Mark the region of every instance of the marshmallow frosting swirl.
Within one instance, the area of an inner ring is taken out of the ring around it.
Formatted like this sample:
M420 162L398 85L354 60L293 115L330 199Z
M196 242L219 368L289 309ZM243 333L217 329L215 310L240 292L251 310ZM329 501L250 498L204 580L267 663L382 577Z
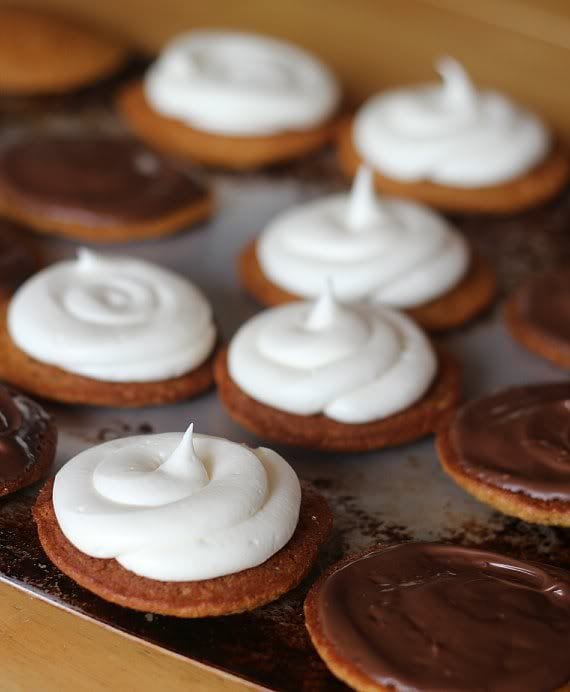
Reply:
M90 448L70 460L56 475L53 493L53 505L60 528L69 541L83 553L95 558L115 558L125 569L147 578L164 581L196 581L232 574L261 564L282 548L294 533L299 515L301 492L297 475L283 458L267 448L252 449L220 438L193 434L192 426L185 432L138 436L115 440Z
M336 303L329 290L323 294L315 304L296 302L265 311L255 316L240 328L230 343L228 355L228 366L231 378L240 388L257 401L283 411L304 416L322 413L336 421L353 424L382 419L407 408L422 397L435 376L438 363L427 337L408 317L385 307L343 306Z
M67 371L102 381L131 382L149 382L179 376L199 366L212 351L216 337L210 305L200 291L183 277L149 262L129 257L99 255L83 248L75 260L59 262L39 272L20 287L10 303L7 320L10 337L20 349L38 361L59 367Z
M356 116L353 128L353 142L362 158L386 176L408 182L427 180L446 185L466 188L491 186L519 177L544 159L550 147L549 132L536 116L495 91L477 91L460 64L448 57L438 61L437 68L443 80L442 85L428 85L391 90L378 94L365 103Z
M335 293L341 301L372 300L403 309L423 304L445 293L454 287L466 273L469 263L469 250L463 238L440 216L423 206L410 202L387 198L381 199L374 194L371 168L361 167L350 194L337 194L304 204L288 211L278 217L265 229L256 245L257 258L264 274L275 284L292 293L305 298L318 297L326 280L330 278L334 283Z
M340 98L340 89L334 76L324 64L300 48L280 40L248 33L213 31L194 31L177 37L165 47L159 58L147 73L144 84L146 98L153 109L165 116L174 118L198 130L215 134L234 136L251 136L276 134L284 131L309 129L327 120L337 108Z

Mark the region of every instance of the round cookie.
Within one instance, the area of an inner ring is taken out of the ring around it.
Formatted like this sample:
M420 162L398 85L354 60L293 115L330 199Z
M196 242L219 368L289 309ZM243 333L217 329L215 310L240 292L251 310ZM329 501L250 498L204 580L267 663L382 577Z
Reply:
M51 233L93 242L121 242L151 238L173 233L207 218L211 214L212 202L209 191L166 160L128 137L93 135L73 136L29 134L0 149L0 211L7 216L25 223L39 232Z
M0 378L31 393L60 402L125 407L150 406L182 400L201 394L213 384L213 361L217 340L211 307L204 295L188 280L155 264L129 257L99 255L82 248L77 259L51 264L24 283L10 300L0 304Z
M562 369L570 370L570 267L536 275L513 292L504 307L504 316L506 325L513 338L529 351L551 362Z
M68 92L110 76L125 62L127 54L124 46L117 41L83 25L80 21L39 9L3 5L0 9L0 92L4 95L30 95Z
M6 326L7 302L0 307L0 351L2 355L0 362L0 379L40 398L68 404L79 404L125 408L135 408L167 404L192 398L201 395L213 387L214 383L213 371L214 355L210 356L204 363L194 370L181 376L154 382L108 382L82 376L42 362L30 357L18 348L11 339Z
M375 170L374 175L375 186L378 190L387 194L415 200L446 212L455 213L514 214L545 203L560 193L570 178L570 164L567 152L562 143L555 143L545 160L519 178L492 186L473 188L458 188L434 183L429 181L407 182L392 179ZM354 177L363 160L355 148L352 137L353 118L345 118L337 130L337 153L339 163L344 173L350 178Z
M150 107L145 97L142 82L138 81L127 85L119 91L116 104L118 111L135 134L152 146L170 155L184 157L206 165L238 170L249 170L300 158L321 148L333 140L336 135L339 121L334 119L308 130L287 132L262 136L233 136L213 134L198 130L171 118L160 115Z
M38 254L27 237L27 229L12 221L7 219L0 218L0 300L8 300L17 287L37 270L39 262Z
M75 457L42 490L33 511L42 547L56 566L82 586L108 601L137 610L189 618L239 613L274 600L297 585L309 571L330 531L332 518L325 500L309 487L301 487L295 473L280 456L266 449L252 450L240 445L206 435L196 439L191 429L183 436L177 433L127 438L93 448ZM90 510L89 516L77 515L78 496ZM125 508L128 497L137 501L131 511ZM164 541L164 530L170 538Z
M30 485L48 475L54 460L57 440L57 431L53 420L39 404L13 389L0 385L0 498Z
M488 262L478 255L474 254L468 272L456 287L447 293L418 307L410 308L405 311L427 331L434 332L443 331L457 327L474 318L491 304L496 293L496 275ZM261 268L256 251L256 243L254 239L245 247L238 259L238 270L240 281L248 293L262 305L273 306L301 299L299 297L279 287L266 277Z
M532 692L539 690L568 690L570 663L566 654L570 643L570 574L554 567L522 561L479 549L432 543L412 543L375 548L333 565L312 587L305 602L306 627L318 653L334 675L355 690L370 692L401 690L468 690L496 689Z
M437 437L437 448L440 461L445 471L464 489L479 500L506 514L534 523L559 526L570 526L570 468L567 461L570 451L567 435L570 424L570 383L558 383L510 388L469 402L456 412L440 430Z
M326 451L351 452L361 452L403 444L433 433L443 424L457 405L460 395L460 369L454 358L442 349L438 349L438 373L435 380L424 396L409 408L383 419L367 423L349 424L336 421L321 414L307 416L297 415L271 407L257 401L243 391L232 379L228 370L227 347L219 352L214 365L214 374L220 400L232 418L249 431L264 439L279 443Z

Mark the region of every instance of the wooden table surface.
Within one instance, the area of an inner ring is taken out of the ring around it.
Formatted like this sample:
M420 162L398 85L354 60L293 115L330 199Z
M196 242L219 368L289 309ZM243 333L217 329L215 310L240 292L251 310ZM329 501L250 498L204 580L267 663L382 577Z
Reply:
M203 3L190 0L100 0L96 3L79 0L20 0L19 4L30 4L62 9L86 17L125 36L147 49L156 50L170 35L195 26L221 26L264 31L291 39L318 52L338 73L347 86L351 102L356 103L380 87L433 77L432 61L444 52L463 60L477 82L505 90L543 114L566 139L570 140L570 91L567 87L570 64L570 3L566 0L339 0L288 0L281 2L262 0L209 0ZM257 689L107 629L95 623L81 619L0 582L0 665L2 690L78 691L83 690L208 690L218 692Z

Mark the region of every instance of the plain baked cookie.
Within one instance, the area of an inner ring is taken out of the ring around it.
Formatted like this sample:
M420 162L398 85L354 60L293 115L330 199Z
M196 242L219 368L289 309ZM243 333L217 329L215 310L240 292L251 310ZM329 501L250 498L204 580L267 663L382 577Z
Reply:
M496 294L496 275L488 262L475 253L468 272L455 288L444 295L418 307L407 309L406 313L425 329L432 332L444 331L464 324L479 314L491 304ZM255 239L245 247L238 259L238 272L241 283L247 292L262 305L273 306L301 299L299 297L289 293L275 284L264 275L257 257Z
M549 361L562 369L570 370L570 266L536 275L516 289L508 299L504 307L504 317L507 328L514 339L529 351Z
M282 133L273 135L240 137L212 134L195 129L176 120L160 115L151 108L145 98L142 82L138 81L127 85L119 91L116 104L118 111L135 134L152 146L168 154L188 158L193 161L207 165L239 170L254 169L302 157L321 148L335 138L339 122L334 119L314 128L303 131Z
M62 571L86 589L107 600L122 606L142 611L188 618L231 614L253 609L274 600L296 586L308 573L316 558L320 545L327 539L332 523L332 516L324 499L308 486L303 487L299 522L292 538L282 549L261 565L230 575L195 582L162 582L138 576L122 567L116 560L92 558L79 551L66 539L58 525L52 502L53 481L49 481L41 490L34 508L34 515L41 544L50 560Z
M179 231L207 218L212 210L212 197L208 190L174 165L129 137L94 135L89 134L69 136L32 133L21 137L0 149L0 212L43 233L50 233L93 242L121 242L153 238Z
M570 468L567 462L570 451L567 433L570 426L570 383L558 383L511 388L467 403L455 413L437 434L437 450L443 469L465 490L479 500L504 513L534 523L559 526L570 526Z
M13 6L0 7L0 95L32 95L65 92L79 88L109 76L122 66L128 54L122 44L75 19L35 8Z
M305 602L306 627L317 651L333 674L352 688L364 692L391 692L395 690L468 690L497 689L531 692L538 690L568 690L570 666L566 652L570 639L570 573L552 566L522 561L489 551L444 544L411 542L372 548L358 555L348 557L331 567L312 587ZM508 666L504 662L508 650Z
M48 475L55 457L57 434L55 423L45 410L36 402L11 388L0 385L0 498L30 485Z
M261 438L275 442L325 451L358 452L398 445L415 440L432 433L445 422L457 404L460 396L460 368L453 357L441 349L437 349L438 361L438 372L433 383L425 395L417 402L405 410L383 419L361 424L347 424L333 420L321 414L306 416L292 414L266 405L255 400L243 391L232 379L228 371L226 347L219 352L215 362L214 373L220 399L230 416L245 428Z
M387 194L416 200L446 212L467 212L497 214L512 214L543 204L561 192L570 177L570 166L567 151L559 141L553 147L544 161L517 179L487 187L469 188L455 188L426 181L416 182L403 182L386 177L375 169L374 180L378 190ZM345 174L352 179L359 167L363 162L354 145L352 137L353 118L345 118L337 132L337 151L339 163Z

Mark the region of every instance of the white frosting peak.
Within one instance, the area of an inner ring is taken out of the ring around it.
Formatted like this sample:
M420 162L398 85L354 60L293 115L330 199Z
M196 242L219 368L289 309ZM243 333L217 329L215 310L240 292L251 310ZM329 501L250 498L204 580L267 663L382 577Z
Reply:
M312 331L321 331L329 327L334 323L338 308L337 304L335 300L332 288L332 283L329 278L325 283L325 287L318 299L316 300L312 309L309 313L305 321L305 329Z
M248 33L213 31L194 31L177 37L164 48L159 58L147 73L144 86L146 98L154 109L165 116L175 118L196 129L216 134L235 136L269 135L289 130L302 130L316 126L329 118L337 107L340 97L339 87L332 73L317 59L300 48L280 40Z
M373 171L371 167L367 165L361 165L353 182L349 198L346 219L346 227L348 231L359 232L380 221L388 221L389 217L387 210L382 204L380 199L375 193L373 175Z
M207 358L214 346L216 335L210 306L200 291L186 279L156 265L134 258L102 255L81 247L75 260L59 262L40 271L20 287L11 301L8 312L8 330L13 341L20 349L35 359L81 375L104 381L151 381L167 379L193 370Z
M436 359L429 342L419 328L408 318L401 314L379 306L370 307L337 305L335 310L330 293L324 293L316 304L292 303L262 312L243 325L231 341L228 354L228 366L231 377L238 386L253 398L272 407L299 415L323 414L343 423L362 423L384 418L408 407L420 398L428 388L436 372ZM318 329L307 328L307 320L312 321L316 313Z
M194 434L192 426L184 433L172 433L124 438L93 447L77 455L59 471L54 482L53 505L62 532L76 548L93 557L114 558L125 568L141 576L164 581L187 581L208 579L241 571L261 564L284 546L294 533L299 515L301 492L297 476L284 459L271 450L262 448L255 450L223 439Z
M327 280L333 280L336 294L344 303L365 299L405 308L423 304L447 292L457 284L468 269L469 253L465 241L444 219L428 209L414 203L388 198L381 199L374 191L371 168L361 167L349 194L333 195L290 209L273 220L264 231L256 244L258 260L265 275L278 286L301 297L316 298Z
M443 98L450 107L461 109L468 111L475 111L477 104L477 91L464 67L457 61L450 57L446 56L439 59L436 64L436 68L442 79Z
M159 467L160 471L184 481L193 483L196 489L204 486L208 481L208 475L203 463L199 458L194 447L193 436L194 423L192 423L185 432L179 444L165 461Z
M519 177L544 159L550 146L550 135L537 117L498 92L476 89L463 67L452 58L442 58L436 65L444 83L401 88L382 92L367 101L357 113L353 127L354 144L363 160L388 177L409 182L424 180L457 187L474 187L491 186Z

